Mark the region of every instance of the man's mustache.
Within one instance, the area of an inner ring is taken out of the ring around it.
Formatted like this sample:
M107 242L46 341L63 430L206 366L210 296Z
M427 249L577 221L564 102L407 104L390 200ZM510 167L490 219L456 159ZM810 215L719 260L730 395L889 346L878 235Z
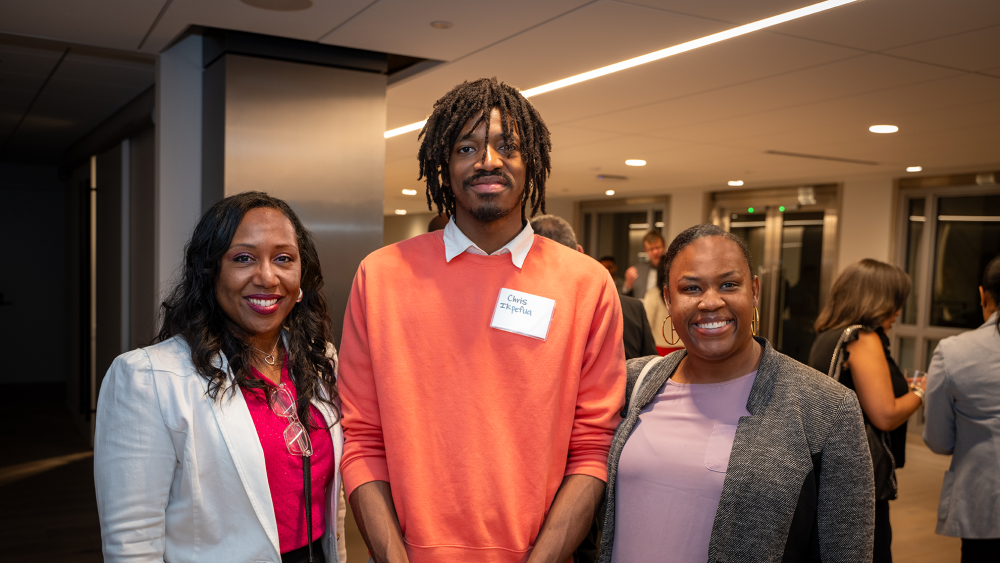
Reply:
M502 170L497 171L480 171L463 180L463 186L466 188L470 188L474 181L485 178L500 178L502 181L495 183L502 183L509 187L513 185L513 179L509 174Z

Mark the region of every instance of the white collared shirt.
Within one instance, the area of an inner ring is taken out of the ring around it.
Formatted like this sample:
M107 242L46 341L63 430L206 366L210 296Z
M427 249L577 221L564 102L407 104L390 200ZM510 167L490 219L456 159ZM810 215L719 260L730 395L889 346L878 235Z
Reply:
M464 252L481 255L488 255L464 234L456 225L453 216L444 229L443 238L445 246L446 261L449 262L454 258ZM521 269L534 240L534 233L529 221L516 237L501 248L489 255L495 256L509 253L514 266Z

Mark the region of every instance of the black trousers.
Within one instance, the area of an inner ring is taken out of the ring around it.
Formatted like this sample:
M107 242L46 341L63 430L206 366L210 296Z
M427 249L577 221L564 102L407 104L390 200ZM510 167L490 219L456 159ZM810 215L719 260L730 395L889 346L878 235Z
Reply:
M961 563L977 563L984 562L989 563L997 561L1000 556L1000 539L972 539L962 538Z
M892 563L892 558L891 548L892 536L889 514L889 501L875 501L875 508L874 547L873 556L873 563Z
M281 559L282 563L308 563L308 546L304 546L295 550L281 554ZM315 563L326 563L322 545L322 538L313 542L313 558Z

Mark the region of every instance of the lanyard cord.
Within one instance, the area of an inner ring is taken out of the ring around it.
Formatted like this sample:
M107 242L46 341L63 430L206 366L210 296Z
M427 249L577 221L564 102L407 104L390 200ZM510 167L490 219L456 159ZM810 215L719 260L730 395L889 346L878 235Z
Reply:
M305 504L307 531L308 559L309 563L314 563L312 532L312 510L311 487L311 455L303 455L303 472L304 484Z

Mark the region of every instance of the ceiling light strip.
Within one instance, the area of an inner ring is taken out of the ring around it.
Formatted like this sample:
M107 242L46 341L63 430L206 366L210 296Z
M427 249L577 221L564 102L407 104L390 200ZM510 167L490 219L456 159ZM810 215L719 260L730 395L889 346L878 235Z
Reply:
M855 2L860 0L828 0L771 17L654 52L526 90L521 92L524 97L530 97L589 80L706 46L820 12ZM388 138L412 131L421 129L427 120L390 130L385 132L383 137Z

